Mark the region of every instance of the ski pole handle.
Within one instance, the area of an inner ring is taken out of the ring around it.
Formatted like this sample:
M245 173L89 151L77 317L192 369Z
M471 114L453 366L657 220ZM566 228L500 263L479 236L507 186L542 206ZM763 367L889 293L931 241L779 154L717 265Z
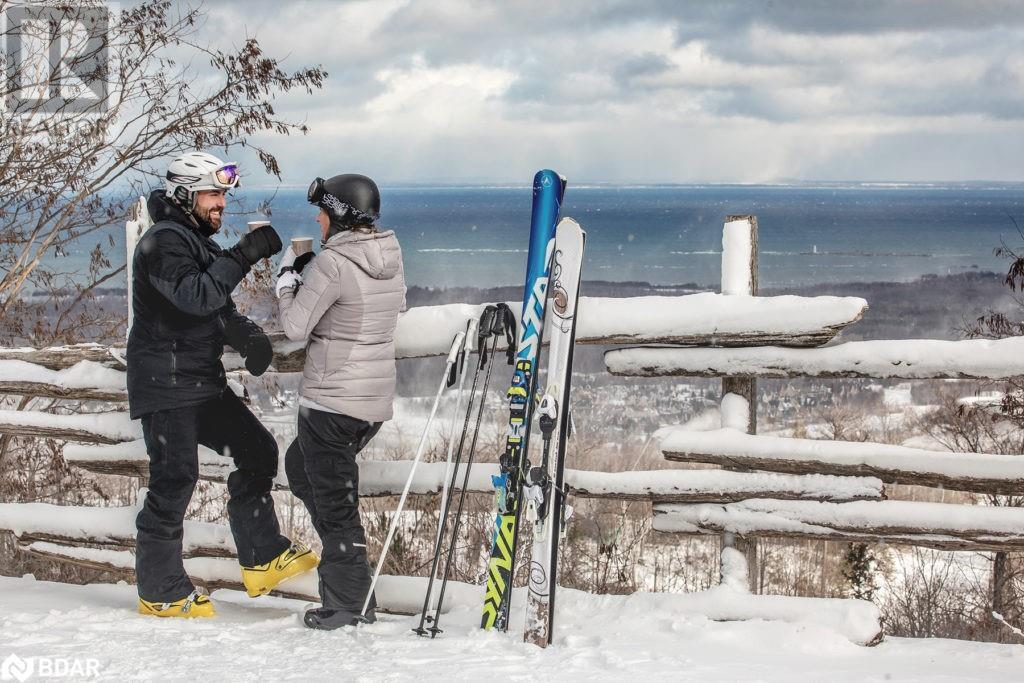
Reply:
M449 388L455 385L458 376L460 363L459 361L464 343L465 335L463 332L457 332L453 339L451 348L446 362L449 372L446 387Z
M454 364L458 357L459 353L462 349L466 333L460 331L455 334L446 362L449 364Z
M477 340L479 321L477 318L470 318L467 323L465 351L470 352L477 350Z

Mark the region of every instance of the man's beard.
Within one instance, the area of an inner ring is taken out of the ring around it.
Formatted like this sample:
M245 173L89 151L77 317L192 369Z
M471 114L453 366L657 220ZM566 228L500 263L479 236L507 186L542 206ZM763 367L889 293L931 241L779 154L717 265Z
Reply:
M218 232L222 224L222 212L218 209L215 219L211 217L211 213L213 213L213 209L201 209L197 207L193 212L201 228L208 237Z

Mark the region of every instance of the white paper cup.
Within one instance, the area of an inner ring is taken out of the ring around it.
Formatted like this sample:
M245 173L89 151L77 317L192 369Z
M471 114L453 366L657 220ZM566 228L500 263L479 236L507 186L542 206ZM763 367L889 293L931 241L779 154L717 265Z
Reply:
M247 224L249 233L261 227L271 225L271 221L267 220L257 220L253 221L249 221Z
M296 257L313 251L313 237L296 237L291 239L291 245Z

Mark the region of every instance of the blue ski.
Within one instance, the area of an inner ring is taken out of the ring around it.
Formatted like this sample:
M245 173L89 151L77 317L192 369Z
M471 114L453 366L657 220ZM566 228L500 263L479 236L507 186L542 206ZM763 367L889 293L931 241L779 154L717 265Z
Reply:
M500 459L500 474L494 477L496 515L481 626L485 629L496 628L507 630L517 539L517 528L521 510L520 501L523 487L530 429L539 365L539 351L542 344L548 283L553 253L555 231L565 187L565 179L552 170L541 170L534 178L530 243L514 374L507 396L510 412L504 453Z

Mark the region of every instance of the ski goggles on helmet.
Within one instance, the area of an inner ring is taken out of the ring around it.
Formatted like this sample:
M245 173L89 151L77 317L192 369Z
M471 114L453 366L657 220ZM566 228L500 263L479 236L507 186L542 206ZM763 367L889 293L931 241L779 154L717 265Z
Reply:
M238 184L240 176L237 164L232 163L224 165L213 173L216 184L220 187L225 189L234 188Z
M323 199L325 192L325 180L318 176L311 184L307 192L307 201L311 204L319 204Z

